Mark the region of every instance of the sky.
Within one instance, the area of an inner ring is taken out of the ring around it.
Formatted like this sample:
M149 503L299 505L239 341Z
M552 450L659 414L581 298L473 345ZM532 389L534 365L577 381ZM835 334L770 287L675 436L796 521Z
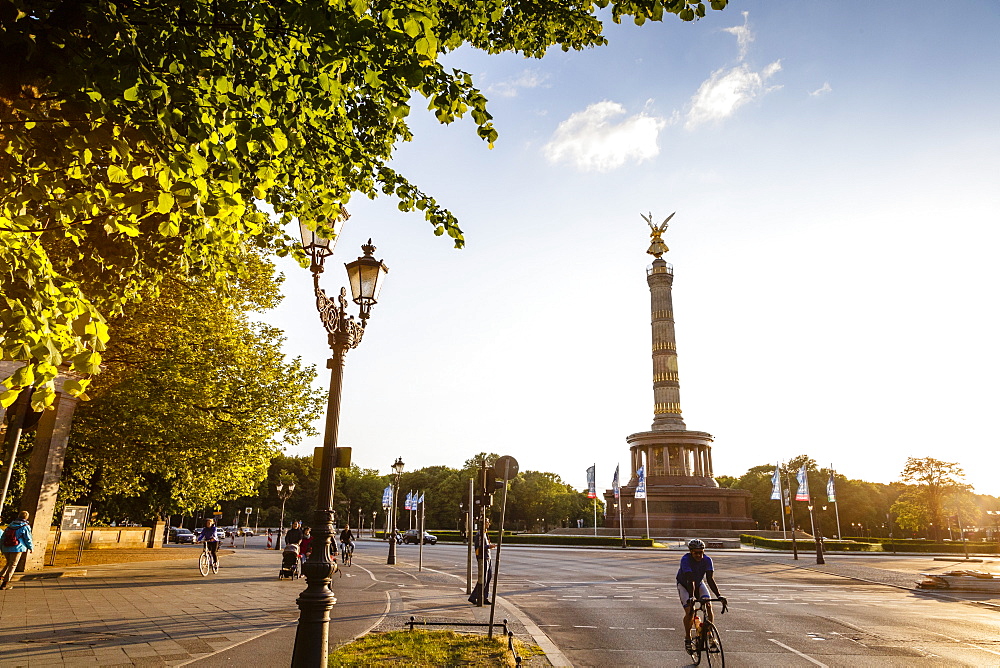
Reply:
M460 49L445 63L472 73L489 100L500 137L492 151L477 137L470 119L442 127L415 101L410 120L416 139L400 147L393 165L458 215L468 246L458 251L417 214L400 213L393 200L357 198L322 282L329 295L347 282L340 264L355 259L370 236L390 271L361 346L347 354L339 444L352 447L355 464L385 472L399 455L409 470L432 465L458 466L480 451L514 456L523 470L551 471L583 489L586 468L596 463L598 489L608 489L617 463L628 468L627 435L651 429L653 406L649 292L645 280L650 230L639 214L650 212L658 221L677 211L664 237L675 274L673 289L683 417L689 429L712 433L715 474L739 476L749 468L805 454L851 478L880 482L897 480L908 456L960 462L977 492L1000 495L996 270L1000 230L1000 4L990 0L928 5L894 2L852 4L736 0L700 21L607 25L608 46L581 52L551 51L541 60ZM318 366L318 386L327 387L327 339L315 311L308 271L281 260L286 299L262 318L287 330L286 353ZM310 454L318 436L288 449L290 454Z

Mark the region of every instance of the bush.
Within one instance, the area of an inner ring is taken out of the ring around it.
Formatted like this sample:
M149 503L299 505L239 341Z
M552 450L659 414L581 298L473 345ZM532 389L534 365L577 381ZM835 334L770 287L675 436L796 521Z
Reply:
M886 552L929 553L964 553L962 542L936 543L929 542L924 539L863 539L858 538L841 541L824 541L824 551L853 551ZM787 550L792 549L790 540L770 539L741 533L741 542L763 548ZM992 543L969 542L967 546L969 553L998 554L997 545ZM797 540L799 550L815 550L815 542L811 540Z
M741 533L740 539L741 543L768 549L791 550L793 545L791 540L765 538ZM878 551L878 547L865 543L859 543L847 541L836 541L824 540L823 545L825 551L852 551L856 552L869 551ZM804 551L815 551L815 540L796 540L797 549Z

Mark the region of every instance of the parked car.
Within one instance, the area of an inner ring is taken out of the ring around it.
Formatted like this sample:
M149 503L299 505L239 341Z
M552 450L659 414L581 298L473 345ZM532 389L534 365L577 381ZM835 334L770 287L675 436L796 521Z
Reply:
M193 544L196 538L195 534L186 528L179 527L175 528L170 528L167 541L180 544L187 543Z
M411 529L404 533L402 541L405 544L417 544L419 540L419 530ZM437 541L437 537L425 531L423 533L423 540L424 544L429 544L434 545Z
M243 528L239 529L238 536L254 536L255 534L253 529L248 527Z

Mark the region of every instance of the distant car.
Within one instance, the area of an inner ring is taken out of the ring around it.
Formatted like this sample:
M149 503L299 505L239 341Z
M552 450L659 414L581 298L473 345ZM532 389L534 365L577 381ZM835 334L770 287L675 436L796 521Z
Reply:
M241 536L254 536L255 534L254 529L247 527L243 527L245 528L240 529L238 535Z
M417 544L419 541L419 530L411 529L404 533L402 541L405 544ZM437 541L437 537L425 531L423 533L423 540L424 544L429 544L434 545Z
M171 528L169 531L168 538L169 542L178 543L178 544L187 543L193 544L196 538L195 534L191 531L185 528Z

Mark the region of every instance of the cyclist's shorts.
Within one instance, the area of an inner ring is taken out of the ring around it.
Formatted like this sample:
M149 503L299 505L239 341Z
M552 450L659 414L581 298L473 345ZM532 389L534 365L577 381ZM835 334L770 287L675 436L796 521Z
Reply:
M697 599L698 598L711 598L711 594L708 588L704 582L699 582L695 589ZM677 589L682 607L685 605L689 597L688 589L682 583L677 583Z

